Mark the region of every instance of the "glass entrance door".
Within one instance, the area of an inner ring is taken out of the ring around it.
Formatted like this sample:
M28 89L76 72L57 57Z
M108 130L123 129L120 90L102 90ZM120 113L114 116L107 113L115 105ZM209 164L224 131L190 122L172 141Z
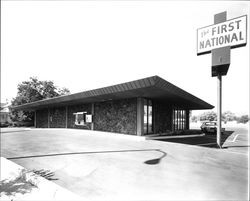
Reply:
M174 108L173 111L173 130L175 131L179 130L183 130L187 129L187 125L186 121L187 115L186 110L178 109L179 108Z
M152 100L146 99L144 99L144 134L152 134L153 132L153 111Z

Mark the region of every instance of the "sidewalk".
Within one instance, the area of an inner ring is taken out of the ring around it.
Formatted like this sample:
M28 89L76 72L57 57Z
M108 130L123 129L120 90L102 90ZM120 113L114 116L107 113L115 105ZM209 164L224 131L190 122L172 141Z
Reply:
M39 200L81 200L81 198L75 194L42 177L37 175L32 172L28 171L21 166L5 158L1 157L1 172L0 176L1 180L1 185L0 200L8 201L15 200L34 200L32 201Z

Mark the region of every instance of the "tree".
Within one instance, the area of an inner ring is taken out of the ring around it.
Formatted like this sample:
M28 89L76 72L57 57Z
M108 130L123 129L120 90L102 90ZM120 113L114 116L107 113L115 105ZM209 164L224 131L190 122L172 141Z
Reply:
M198 121L198 117L194 115L195 116L191 116L190 118L191 122L197 122Z
M235 114L230 111L225 111L227 112L223 112L222 117L223 120L227 122L228 121L232 121L236 119L236 118Z
M205 121L206 120L213 121L217 120L217 114L213 111L209 111L211 112L204 112L204 113L200 115L200 121Z
M57 96L70 94L70 91L66 88L60 88L56 86L55 86L53 81L40 81L35 77L30 77L29 81L24 81L17 86L17 95L11 102L11 106L15 106L32 102L49 98L57 97ZM34 117L34 113L27 111L18 111L12 110L11 113L10 118L11 116L12 121L29 121L27 122L33 121Z

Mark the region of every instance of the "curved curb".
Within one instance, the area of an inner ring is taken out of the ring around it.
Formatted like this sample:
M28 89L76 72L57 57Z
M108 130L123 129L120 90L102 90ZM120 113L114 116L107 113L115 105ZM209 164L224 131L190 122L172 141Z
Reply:
M155 136L150 137L146 137L146 140L162 139L167 139L182 138L197 137L205 136L204 132L203 134L199 134L189 135L183 135L169 136L157 136L153 137Z
M81 197L62 187L36 174L32 172L27 170L21 166L3 157L1 157L1 181L12 181L19 177L20 177L21 174L24 174L24 177L27 183L29 183L34 187L28 192L23 194L19 193L14 193L11 195L7 195L3 192L1 192L1 196L0 200L82 200L82 198Z

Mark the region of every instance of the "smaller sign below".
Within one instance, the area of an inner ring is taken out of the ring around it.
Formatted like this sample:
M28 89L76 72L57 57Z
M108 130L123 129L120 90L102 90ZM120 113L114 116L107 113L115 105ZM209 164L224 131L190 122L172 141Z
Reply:
M92 115L91 114L87 114L86 117L86 123L92 123Z
M226 75L230 65L230 59L231 55L230 46L226 46L228 47L217 48L211 51L212 53L212 76L225 75Z
M247 16L245 15L240 17L229 20L224 22L209 26L201 28L197 30L197 55L203 54L210 53L212 49L214 49L229 46L232 48L238 47L246 45L247 41Z

